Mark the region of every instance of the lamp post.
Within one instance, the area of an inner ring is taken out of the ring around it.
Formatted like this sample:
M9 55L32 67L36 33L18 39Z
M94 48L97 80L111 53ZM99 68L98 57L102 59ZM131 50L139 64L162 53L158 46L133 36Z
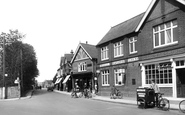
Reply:
M100 70L96 70L96 77L94 78L95 82L95 92L97 93L99 88L98 87L98 77L100 73Z

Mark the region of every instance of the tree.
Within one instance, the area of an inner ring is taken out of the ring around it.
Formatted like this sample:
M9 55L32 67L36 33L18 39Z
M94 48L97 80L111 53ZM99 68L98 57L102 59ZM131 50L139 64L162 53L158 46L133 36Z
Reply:
M3 33L5 36L6 41L5 54L5 62L6 69L5 73L8 75L5 80L7 86L13 86L17 84L14 84L15 78L16 80L18 76L19 77L21 81L21 85L24 90L25 91L31 89L33 84L34 86L35 77L37 77L39 73L38 69L37 68L37 60L35 51L33 47L33 46L30 45L22 42L22 39L26 36L22 34L17 30L10 30L10 33Z

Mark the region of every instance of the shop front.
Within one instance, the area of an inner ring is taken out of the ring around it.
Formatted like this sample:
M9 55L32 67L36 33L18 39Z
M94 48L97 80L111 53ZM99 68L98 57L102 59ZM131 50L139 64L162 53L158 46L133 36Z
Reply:
M86 84L86 88L87 87L91 89L91 92L94 87L94 78L93 80L94 77L92 72L89 72L85 73L76 73L75 75L75 72L72 76L74 85L73 83L74 88L76 83L79 87L81 91L82 89L82 92Z
M62 83L63 85L63 90L69 92L72 90L72 79L71 75L67 75L63 81Z
M163 92L167 97L180 98L185 97L185 76L184 78L185 70L185 54L181 54L183 55L178 55L161 58L158 58L140 62L142 77L142 86L144 87L148 87L151 79L155 79L156 83L159 85L161 92Z

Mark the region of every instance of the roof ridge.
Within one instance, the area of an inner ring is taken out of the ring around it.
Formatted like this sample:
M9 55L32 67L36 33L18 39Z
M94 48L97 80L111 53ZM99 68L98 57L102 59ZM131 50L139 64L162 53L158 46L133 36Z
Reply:
M141 13L133 17L126 20L125 21L115 25L116 26L114 26L110 28L114 28L118 26L131 20L140 16L141 15L142 15L146 12L142 12L144 13Z
M87 45L96 46L88 43L87 43L79 43L82 44Z

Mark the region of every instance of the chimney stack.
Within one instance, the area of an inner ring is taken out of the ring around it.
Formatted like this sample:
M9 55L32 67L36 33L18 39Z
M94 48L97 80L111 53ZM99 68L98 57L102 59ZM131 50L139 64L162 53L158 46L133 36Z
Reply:
M72 49L70 53L73 54L74 53Z

